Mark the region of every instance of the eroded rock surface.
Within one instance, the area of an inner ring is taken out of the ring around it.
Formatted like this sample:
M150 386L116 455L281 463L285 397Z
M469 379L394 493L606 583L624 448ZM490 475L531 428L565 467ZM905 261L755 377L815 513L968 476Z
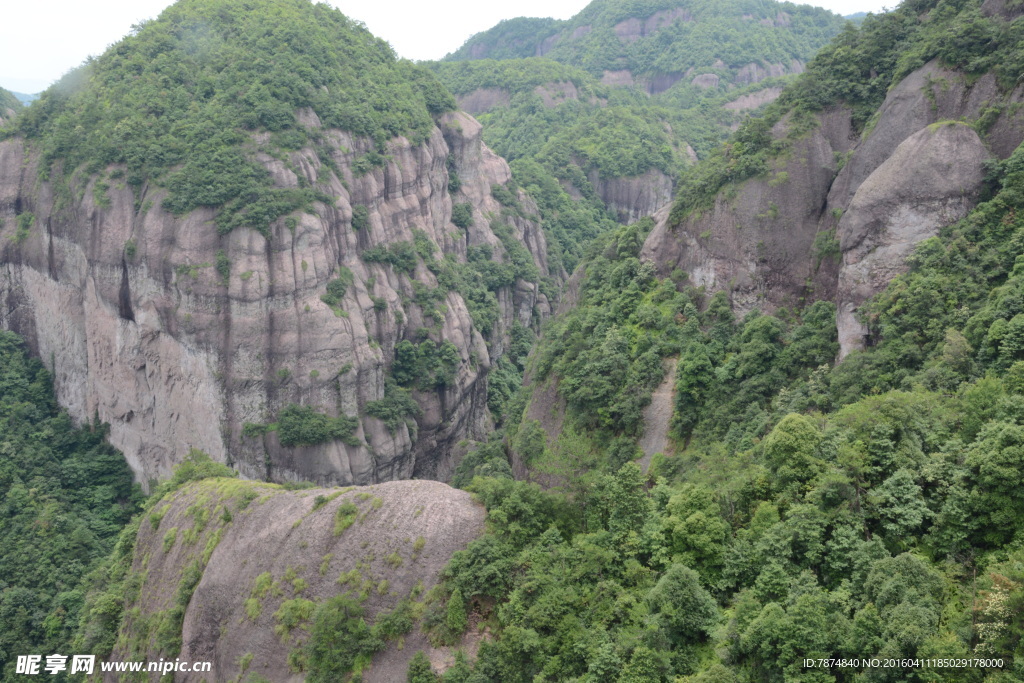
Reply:
M250 673L271 681L301 681L305 677L289 667L289 653L300 650L308 640L312 620L304 620L290 631L282 631L278 611L286 601L311 601L315 606L344 593L361 605L369 625L408 596L419 601L435 585L452 554L483 533L485 512L467 493L433 481L404 481L351 489L314 489L287 491L270 485L212 478L189 484L155 508L155 523L145 518L138 533L132 570L142 577L141 588L126 617L111 660L161 656L154 629L145 626L165 622L189 566L198 567L202 575L187 605L181 628L181 660L213 662L209 674L176 674L175 681L229 681ZM363 681L386 683L404 679L409 661L418 650L436 654L418 625L405 635L403 648L391 641L363 673Z
M656 169L652 169L639 176L602 179L596 171L591 172L588 178L595 191L619 222L627 224L654 213L667 202L671 200L673 192L673 182L671 177Z
M934 124L910 136L859 186L838 226L842 263L839 275L838 326L841 356L862 347L866 329L855 317L856 309L871 296L883 290L893 278L906 270L906 260L920 241L938 234L939 229L966 216L975 203L984 178L984 162L988 156L984 143L973 129L963 123Z
M842 355L862 345L864 330L857 320L857 308L906 268L905 261L917 243L965 215L976 204L983 161L989 157L1007 158L1024 138L1024 86L1002 93L991 74L974 80L932 62L912 73L893 88L864 133L858 136L846 109L834 109L818 115L814 128L791 142L793 150L775 160L769 173L726 188L708 209L689 216L678 226L669 225L669 206L658 212L656 228L649 234L642 252L666 276L678 267L687 273L693 285L729 292L738 311L796 306L811 298L837 301ZM772 132L777 139L789 135L789 123L783 119ZM975 122L985 116L983 138L971 127L954 121Z
M21 333L53 372L58 399L78 421L97 418L111 424L110 441L124 453L140 481L166 476L192 446L254 478L307 479L323 484L364 484L413 476L444 477L453 466L448 445L487 434L486 377L493 358L503 353L506 332L513 323L535 324L551 307L534 283L521 281L498 292L500 314L488 346L457 291L443 293L440 303L425 312L415 302L414 280L429 291L439 286L435 276L420 262L411 276L385 264L364 262L360 255L369 248L413 241L417 229L435 245L437 253L464 263L469 246L489 245L497 259L505 252L490 224L502 220L529 250L541 274L547 274L545 237L537 224L520 217L500 218L501 206L490 196L491 186L510 180L508 165L482 144L479 123L463 113L444 116L431 137L418 147L399 137L389 142L387 163L360 174L352 170L373 144L337 130L324 130L335 172L308 147L281 160L265 155L259 158L281 188L317 183L334 201L275 223L267 235L243 227L219 237L209 209L176 217L161 209L164 190L148 185L139 197L114 180L103 197L92 180L75 177L67 187L39 180L38 157L19 137L0 142L0 326ZM404 339L420 341L421 329L433 340L454 342L460 355L453 382L440 390L414 392L422 414L393 430L365 412L368 403L381 399L396 344ZM354 447L341 442L284 449L273 432L261 437L242 434L244 423L267 423L292 402L360 418ZM343 266L354 278L336 312L320 299ZM451 222L453 204L470 204L474 224L461 229ZM16 215L34 215L27 237L17 237ZM354 207L366 207L367 225L358 229L352 223ZM221 250L230 265L226 280L215 266ZM461 188L449 192L449 166L459 174ZM302 124L319 129L315 114L305 112ZM536 207L523 195L525 214L536 214Z

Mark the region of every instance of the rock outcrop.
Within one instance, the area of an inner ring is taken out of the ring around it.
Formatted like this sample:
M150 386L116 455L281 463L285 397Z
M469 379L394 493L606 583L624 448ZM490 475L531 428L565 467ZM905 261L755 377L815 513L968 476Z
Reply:
M311 489L289 492L277 486L226 479L210 479L191 483L158 504L139 527L131 570L141 581L137 596L128 606L111 660L166 657L160 638L181 634L180 660L212 662L211 673L176 673L175 681L227 681L253 674L272 681L303 681L304 675L296 672L289 654L300 653L309 639L315 608L335 596L346 595L362 607L367 624L372 624L406 598L422 602L453 554L483 533L485 512L466 492L432 481L404 481L351 489ZM367 683L404 680L410 658L419 650L437 655L417 623L404 637L403 646L391 641L361 674ZM193 588L180 621L174 622L173 608L190 576ZM285 603L302 614L296 622L283 617Z
M475 115L489 111L495 107L508 106L511 100L509 90L502 88L479 88L473 91L457 97L458 107L470 114Z
M726 103L723 107L728 110L741 112L754 109L770 103L777 99L782 93L782 87L769 87L755 92L746 94Z
M682 268L695 286L728 291L738 311L796 306L809 299L833 299L839 306L841 357L863 345L865 330L857 318L857 308L906 268L905 261L917 243L964 216L974 206L981 186L983 161L990 156L1007 158L1024 138L1024 87L1001 93L991 73L975 80L932 62L912 73L892 89L863 136L855 135L848 109L833 109L818 115L815 127L791 143L791 151L775 160L771 172L721 191L710 209L690 215L679 225L670 225L668 206L656 215L657 225L647 238L641 255L655 263L663 276ZM776 139L788 135L789 125L785 119L772 130ZM987 117L984 127L963 124Z
M495 108L509 105L511 101L511 94L509 90L504 88L489 87L476 89L456 97L460 109L470 114L475 115L485 113ZM542 101L545 107L554 107L567 101L581 99L582 95L576 85L570 81L559 81L546 83L536 86L533 91ZM589 96L588 101L596 104L599 100Z
M210 209L176 217L160 208L166 190L149 185L138 196L116 180L118 169L109 168L110 188L97 187L97 179L77 176L66 183L40 179L38 155L19 137L0 142L0 326L21 333L53 372L58 398L75 419L110 422L110 442L122 451L142 482L165 476L192 446L254 478L311 480L321 484L366 484L414 476L444 477L453 466L449 446L463 439L483 437L490 428L485 377L493 359L504 351L506 330L515 322L533 326L551 307L536 283L520 281L497 292L500 315L492 331L477 330L459 292L445 291L420 259L411 275L384 263L362 261L363 251L426 237L439 254L465 263L468 247L488 245L497 260L506 251L491 225L500 222L528 249L541 275L547 274L545 237L536 223L518 216L504 216L490 189L511 179L507 164L482 144L480 124L465 114L446 114L427 141L416 147L402 137L388 143L388 161L361 174L354 170L373 142L322 127L311 111L300 122L329 140L330 160L307 148L279 158L259 157L280 188L317 183L333 200L274 224L267 235L243 227L219 237ZM459 353L453 381L436 391L414 391L421 415L393 428L366 413L367 404L383 398L396 343L408 339L418 342L424 337L453 342ZM247 437L242 426L270 422L288 404L302 404L332 415L359 417L354 446L338 440L314 446L284 448L274 433ZM332 307L320 299L344 267L354 276L340 304ZM451 221L454 204L470 205L473 224L460 228ZM462 185L453 193L449 188L449 168L457 172ZM352 225L355 208L365 206L365 225ZM440 293L432 305L415 303L432 289ZM524 215L536 214L536 207L523 195Z
M964 123L936 123L910 136L859 186L838 226L842 263L838 282L837 321L842 356L853 349L862 347L868 330L856 317L856 310L868 298L884 289L893 278L906 269L905 262L918 242L938 234L939 229L966 216L976 201L984 178L984 161L989 157L985 145L975 131Z
M727 290L738 310L796 305L807 293L808 280L818 284L818 296L829 296L834 290L835 268L831 261L816 259L812 256L832 178L836 172L836 157L852 148L856 140L847 110L837 109L822 115L818 127L794 143L792 153L781 159L767 177L749 180L735 188L735 194L720 193L710 210L692 215L677 227L670 224L668 205L655 215L656 225L647 238L640 257L654 262L663 277L679 268L688 274L690 284L706 287L710 291ZM777 135L784 135L786 126L778 126Z
M646 216L652 215L672 198L674 184L671 177L656 169L652 169L642 174L631 177L601 178L597 171L591 171L588 175L588 180L604 204L620 223L628 224Z

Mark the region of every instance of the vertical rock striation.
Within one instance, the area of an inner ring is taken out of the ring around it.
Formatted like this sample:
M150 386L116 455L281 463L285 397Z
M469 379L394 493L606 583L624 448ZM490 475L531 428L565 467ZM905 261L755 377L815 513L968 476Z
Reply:
M160 208L166 191L150 184L138 196L115 180L106 190L92 177L40 181L38 154L19 137L0 144L0 326L22 334L53 372L59 400L77 420L99 419L111 424L110 441L123 452L141 481L166 476L190 447L200 448L254 478L313 480L321 484L364 484L415 476L443 476L451 469L450 446L462 439L482 437L490 429L486 375L512 324L535 325L551 308L536 282L519 281L496 292L501 315L491 331L477 329L459 292L442 288L437 306L427 312L414 302L418 291L438 290L438 279L419 258L411 274L384 263L363 261L360 255L373 247L393 245L425 235L442 257L464 264L469 247L489 245L497 261L507 256L492 226L501 221L528 250L541 276L548 275L544 235L534 221L502 212L490 189L511 179L507 164L482 144L479 123L465 114L445 114L427 141L416 147L402 137L389 142L386 163L361 173L356 170L373 143L341 131L323 129L314 113L305 111L300 122L328 140L329 159L309 147L280 158L259 156L278 187L323 186L332 202L317 202L313 211L275 222L267 235L244 227L219 236L209 209L177 217ZM393 429L366 413L366 405L383 397L396 343L419 340L451 341L459 351L454 380L437 391L414 391L421 415ZM313 446L283 448L274 432L247 437L244 423L269 423L286 404L308 405L328 414L359 417L354 446L337 440ZM334 309L320 299L344 267L354 280ZM452 222L453 205L470 204L473 224L461 229ZM365 207L366 225L352 225L355 207ZM454 192L448 187L452 169L462 181ZM524 194L522 215L537 214Z

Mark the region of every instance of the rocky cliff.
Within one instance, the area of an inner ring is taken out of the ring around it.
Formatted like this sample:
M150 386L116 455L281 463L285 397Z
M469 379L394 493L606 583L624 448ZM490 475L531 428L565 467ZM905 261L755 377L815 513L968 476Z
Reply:
M372 626L391 616L396 626L375 636L386 638L375 647L345 641L345 627L333 622L331 647L360 651L369 664L362 669L363 682L404 680L410 658L418 651L426 651L442 671L453 650L431 647L418 619L450 556L483 532L484 510L465 493L433 481L405 481L352 489L287 491L275 486L224 479L209 479L192 483L158 503L139 527L130 572L138 584L137 597L128 602L111 660L172 658L213 663L211 673L175 673L175 681L223 681L256 678L273 681L300 681L315 673L319 680L333 680L323 661L310 654L310 641L317 638L317 622L326 620L331 599L346 596L349 610L362 612L348 627L357 628L359 619Z
M535 173L522 174L514 162L522 158L536 160L578 200L605 210L616 221L628 223L650 215L670 200L680 175L700 156L705 157L737 124L739 114L765 105L779 96L782 82L802 73L813 53L842 28L842 19L822 9L770 2L753 5L665 0L639 4L615 0L595 0L569 21L511 19L475 36L432 68L468 112L483 114L486 142L512 162L524 187L537 180ZM540 202L547 224L556 223L566 212ZM626 110L637 118L613 120L602 109ZM570 261L574 263L577 249L569 245Z
M221 237L211 225L213 211L201 209L179 218L160 208L167 191L149 184L139 197L123 185L79 174L64 185L39 179L39 157L25 140L16 137L0 143L0 208L4 217L0 237L0 324L25 336L54 373L59 399L79 421L97 417L111 424L110 441L124 452L141 481L166 476L188 447L199 447L251 477L362 484L414 476L444 476L450 467L450 446L463 439L483 437L489 427L486 374L512 324L534 325L550 307L536 283L521 280L496 292L500 315L492 330L477 329L461 294L440 286L420 257L410 272L359 257L369 249L427 238L438 255L463 264L470 248L488 246L497 261L509 257L491 225L502 223L529 252L540 274L547 275L544 237L536 222L503 213L490 188L509 181L509 167L481 143L479 125L467 115L447 114L421 146L399 137L388 143L388 162L361 175L353 169L356 160L373 148L371 142L337 130L323 130L315 114L307 110L301 121L329 139L329 159L306 147L283 158L259 157L279 188L317 183L331 198L288 223L279 220L268 234L243 227ZM415 391L421 414L391 427L365 413L367 405L382 398L398 341L425 338L452 342L459 352L453 382L435 391ZM285 406L293 403L359 419L353 445L340 441L285 448L274 433L245 437L242 425L271 422ZM335 307L322 301L328 286L346 268L353 281ZM471 225L463 217L461 229L452 222L453 205L471 206ZM455 192L448 181L457 173L461 183ZM428 306L421 291L438 293Z
M665 275L681 268L695 285L728 292L738 311L792 307L810 299L831 298L838 303L841 356L864 345L866 330L857 319L857 307L907 268L905 262L916 244L967 214L981 192L986 158L1007 158L1024 138L1024 87L1001 92L992 73L975 79L932 62L910 74L892 89L863 135L855 136L849 109L838 107L817 115L808 132L797 135L787 152L771 160L769 173L725 188L706 211L695 211L677 226L664 208L641 253ZM776 141L791 135L792 123L784 118L771 131Z

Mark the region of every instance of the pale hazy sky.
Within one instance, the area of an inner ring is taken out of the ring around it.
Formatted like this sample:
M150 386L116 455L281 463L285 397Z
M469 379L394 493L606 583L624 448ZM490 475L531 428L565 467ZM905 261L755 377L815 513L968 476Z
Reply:
M92 55L98 55L128 32L133 23L156 17L172 0L44 0L39 3L13 0L4 9L4 20L0 28L0 86L19 92L38 92ZM425 2L421 0L327 0L351 18L362 20L373 33L389 41L399 55L414 60L437 59L460 46L469 36L492 26L502 19L523 16L569 18L588 4L589 0L518 0L508 3L456 0ZM820 0L811 3L845 15L861 11L877 12L897 4L899 0Z

